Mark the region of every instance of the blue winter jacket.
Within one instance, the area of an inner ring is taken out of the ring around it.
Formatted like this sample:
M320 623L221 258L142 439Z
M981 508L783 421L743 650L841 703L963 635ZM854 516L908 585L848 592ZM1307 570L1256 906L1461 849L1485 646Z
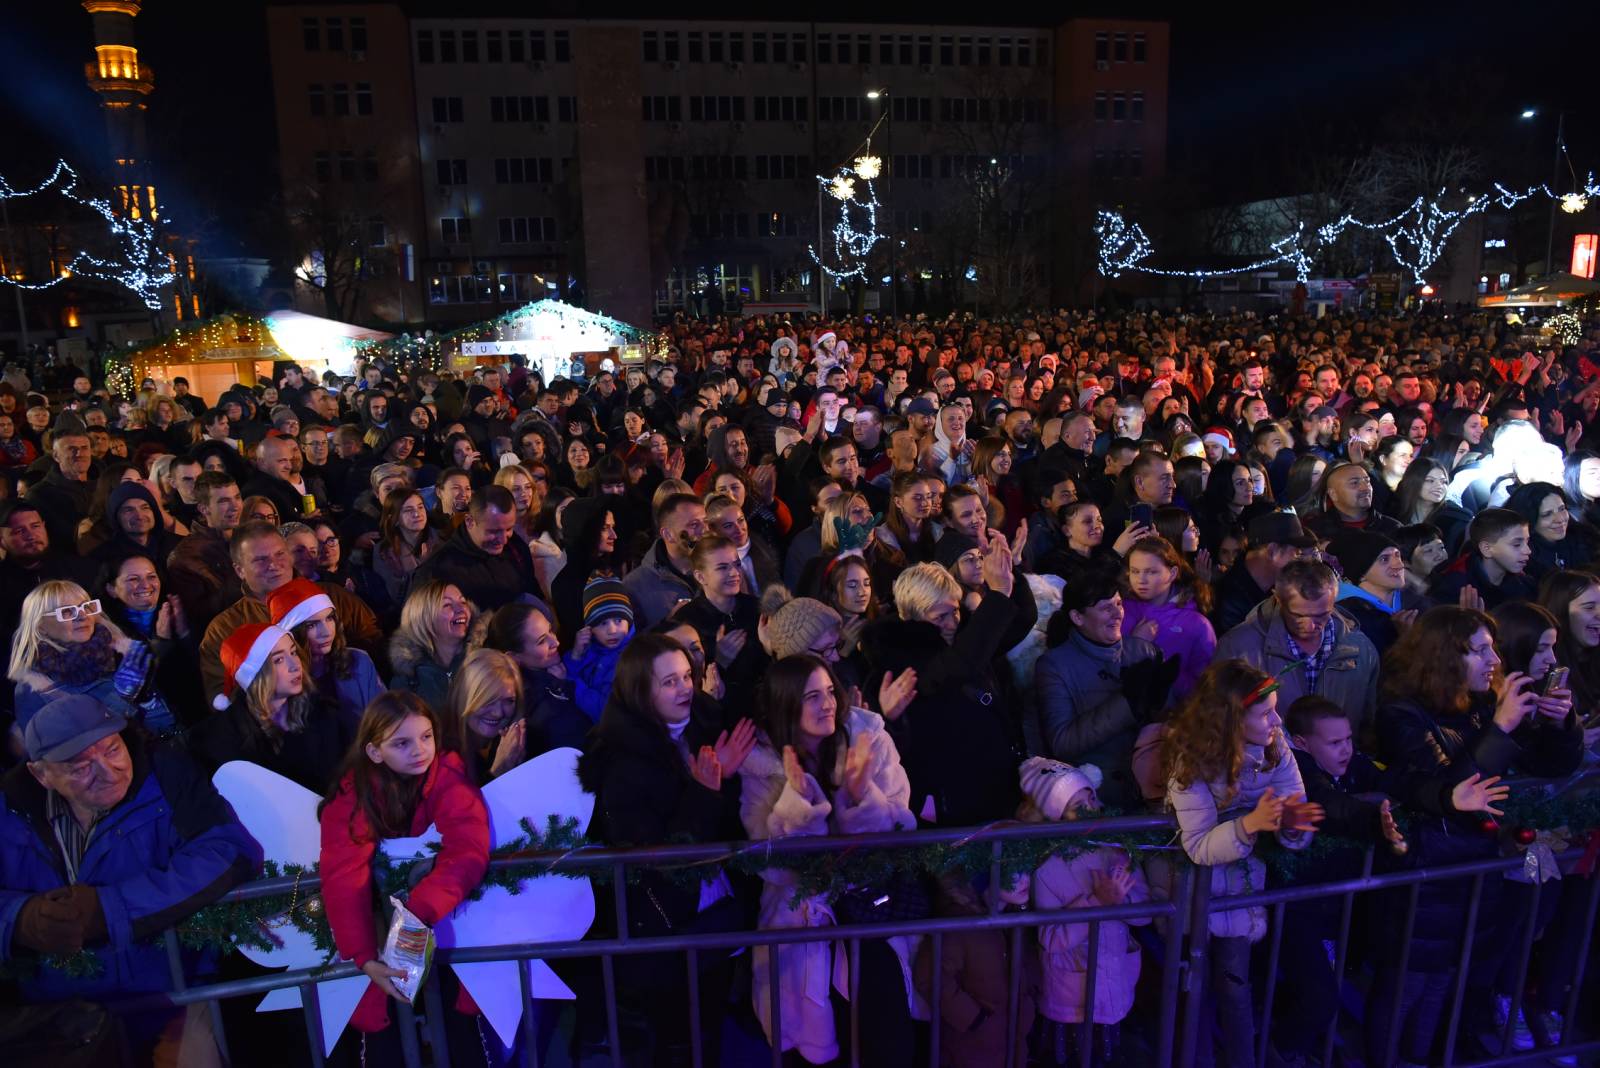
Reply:
M125 799L99 820L79 867L78 881L95 887L106 921L110 942L89 948L101 965L97 976L78 980L40 963L20 984L24 998L31 1001L100 998L171 990L171 979L160 934L259 871L262 849L237 821L232 809L182 751L157 744L144 745L131 730L123 734L133 759L133 779ZM12 945L17 919L24 902L35 894L68 885L61 855L46 816L46 792L23 765L13 768L0 784L5 806L0 813L0 962L32 963L33 953Z
M593 721L597 722L609 696L620 656L635 632L631 631L615 648L608 649L593 641L590 642L582 658L575 658L570 653L563 656L569 678L574 684L574 697L581 710Z

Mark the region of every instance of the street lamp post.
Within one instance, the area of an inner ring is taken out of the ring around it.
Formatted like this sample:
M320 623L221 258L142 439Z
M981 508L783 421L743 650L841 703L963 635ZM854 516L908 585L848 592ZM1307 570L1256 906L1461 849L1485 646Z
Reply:
M1557 207L1560 199L1557 192L1559 186L1562 157L1566 150L1564 142L1564 111L1559 111L1558 116L1558 123L1555 146L1552 180L1549 188L1550 206L1547 233L1547 243L1545 264L1546 268L1545 275L1555 274L1553 257L1554 237ZM1537 109L1530 107L1521 111L1521 119L1530 120L1538 115Z
M892 135L893 129L892 106L887 89L874 89L866 94L869 100L883 100L885 132L885 154L888 163L885 186L884 211L893 211L888 205L892 202L894 177L893 148ZM891 317L898 321L898 246L899 238L897 229L891 232L889 238L891 253ZM891 213L890 222L894 221Z

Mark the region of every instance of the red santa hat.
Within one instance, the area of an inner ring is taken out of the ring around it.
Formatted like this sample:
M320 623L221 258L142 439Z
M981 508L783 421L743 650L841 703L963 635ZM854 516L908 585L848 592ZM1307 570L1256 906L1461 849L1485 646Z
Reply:
M284 631L289 631L321 612L334 607L330 596L319 586L308 580L296 578L273 592L268 599L268 606L276 627Z
M225 640L221 648L221 660L226 674L223 692L213 699L213 707L219 711L225 711L238 691L247 689L259 674L279 641L288 635L287 631L279 627L263 623L251 623L239 627Z
M1207 429L1202 438L1203 442L1209 444L1217 444L1223 448L1227 454L1231 456L1235 450L1233 435L1229 430L1223 427L1214 426Z

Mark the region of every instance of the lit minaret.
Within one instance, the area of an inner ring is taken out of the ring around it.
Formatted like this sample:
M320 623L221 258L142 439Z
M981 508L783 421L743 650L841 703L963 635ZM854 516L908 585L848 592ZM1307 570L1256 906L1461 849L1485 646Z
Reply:
M135 38L134 20L140 12L140 0L83 0L82 7L92 15L96 60L86 65L88 86L100 96L122 210L136 218L155 215L156 195L149 175L146 151L145 113L148 95L153 91L153 70L139 61Z

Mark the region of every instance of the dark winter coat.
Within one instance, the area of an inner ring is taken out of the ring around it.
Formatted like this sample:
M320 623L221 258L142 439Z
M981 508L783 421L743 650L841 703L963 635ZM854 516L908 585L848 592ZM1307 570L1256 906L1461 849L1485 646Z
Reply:
M411 589L429 581L439 581L454 585L484 613L492 612L529 592L528 580L506 553L492 554L474 544L464 524L424 561L413 574Z
M903 714L888 725L912 786L912 811L922 818L931 799L935 822L945 826L978 825L1012 816L1021 797L1017 769L1021 759L1020 724L1013 721L992 663L1017 611L1014 601L995 591L985 591L980 606L963 621L952 645L947 645L932 624L889 618L871 624L862 637L869 668L862 693L876 696L885 671L900 675L908 666L917 670L917 696Z

